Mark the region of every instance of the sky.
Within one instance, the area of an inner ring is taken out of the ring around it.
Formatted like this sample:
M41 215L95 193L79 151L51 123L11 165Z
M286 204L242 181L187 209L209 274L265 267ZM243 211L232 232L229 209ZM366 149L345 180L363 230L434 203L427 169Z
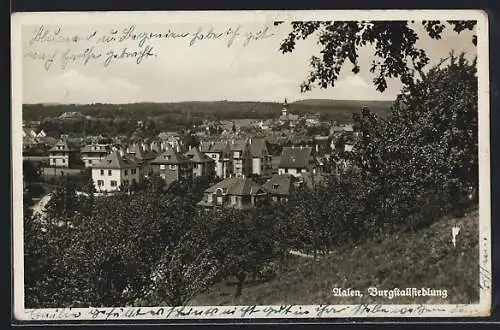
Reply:
M268 25L267 38L251 41L246 45L244 35L251 32L255 35L266 26L261 23L245 23L240 26L240 34L228 48L229 39L223 37L217 40L198 40L190 47L190 38L151 40L142 45L142 50L147 45L152 46L155 55L144 59L138 65L133 58L113 61L107 67L103 63L107 53L112 51L118 54L125 46L129 51L140 48L136 39L122 42L97 42L98 38L105 35L109 36L112 29L125 30L131 25L86 25L80 24L48 25L43 28L52 35L60 28L58 36L74 36L85 37L96 31L93 41L87 42L81 39L76 43L50 42L33 41L33 37L41 25L26 25L22 31L22 51L23 103L64 103L68 104L157 102L206 101L226 100L233 101L261 101L282 102L285 97L290 101L311 98L349 100L393 100L402 88L398 80L391 79L385 92L380 94L372 84L373 76L369 71L373 50L370 46L361 49L359 53L360 72L353 75L351 63L345 63L335 87L326 89L315 88L309 93L300 93L300 83L305 80L310 69L309 60L311 56L318 53L317 39L312 38L298 41L293 53L282 54L278 47L290 29L290 25L285 23L278 26ZM465 50L471 58L477 53L472 43L472 32L467 31L457 34L449 29L444 32L441 40L432 40L424 34L421 28L416 28L420 38L417 45L425 49L433 65L452 51L459 53ZM215 33L227 32L228 28L236 29L240 22L219 24L203 25L186 24L136 25L134 32L150 31L197 32L206 33L212 28ZM78 54L88 47L94 47L93 52L103 56L84 65L81 58L63 67L62 54ZM48 70L45 66L45 59L56 51L56 55Z

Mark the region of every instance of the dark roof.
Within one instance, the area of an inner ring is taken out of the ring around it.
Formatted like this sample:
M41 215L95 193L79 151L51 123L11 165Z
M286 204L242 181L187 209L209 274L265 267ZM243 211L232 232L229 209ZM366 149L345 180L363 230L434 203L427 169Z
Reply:
M201 151L205 153L208 152L227 154L230 152L229 145L227 141L213 141L209 142L203 142L200 146Z
M138 146L133 146L129 148L129 153L134 154L134 156L136 159L141 161L146 160L151 160L155 159L158 155L154 152L149 152L142 150L142 148Z
M291 190L292 184L295 178L292 175L287 174L283 175L275 175L270 178L262 187L265 191L271 194L276 195L289 195Z
M198 148L194 147L195 148L192 148L184 154L187 158L196 163L207 163L214 162L214 160L201 152Z
M314 159L312 155L312 147L284 147L282 151L279 167L284 168L308 168L313 161L314 163Z
M210 192L215 193L219 188L224 190L225 194L242 196L245 195L255 195L260 194L265 192L260 186L248 177L232 177L224 180L212 186L205 190L205 192Z
M237 140L232 140L230 143L230 150L233 151L243 151L246 149L247 145L247 141L242 139L235 139Z
M115 150L94 166L94 168L101 169L117 169L130 168L134 168L139 167L135 159L131 156L126 154L122 155L117 151Z
M267 150L267 145L265 139L260 138L252 139L252 140L250 144L250 151L252 155L252 157L262 157L265 150L266 152Z
M180 164L189 162L189 160L183 155L172 148L168 148L166 151L156 157L151 163L152 164Z
M78 150L75 146L71 144L66 141L59 141L48 151L62 151L67 152L74 151L78 151ZM62 149L59 149L59 147L62 147Z

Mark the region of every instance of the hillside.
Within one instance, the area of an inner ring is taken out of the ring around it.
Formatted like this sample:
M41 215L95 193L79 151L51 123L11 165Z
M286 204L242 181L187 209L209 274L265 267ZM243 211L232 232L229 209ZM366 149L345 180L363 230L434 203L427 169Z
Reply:
M447 289L447 299L423 297L410 298L400 297L392 299L377 298L376 302L397 303L440 303L465 304L477 302L479 298L479 289L478 210L473 210L463 218L445 217L436 223L415 233L402 233L378 242L372 241L355 246L346 247L316 261L310 258L295 256L291 257L287 268L280 271L276 279L262 283L247 283L240 297L234 298L234 286L229 283L220 283L208 291L198 296L188 304L192 305L232 305L331 304L351 304L376 301L367 294L366 289L373 286L383 289L414 287L419 288ZM334 287L360 289L364 294L364 298L350 297L333 297L331 292ZM457 246L453 247L451 240L451 228L456 225L460 226L460 233L457 238Z
M42 120L49 117L57 117L66 112L71 111L80 112L85 115L97 118L115 118L120 117L137 120L143 120L147 118L155 118L160 119L166 116L176 116L184 118L188 117L199 119L217 119L221 120L250 118L255 119L262 119L279 117L282 103L264 102L245 102L216 101L212 102L189 102L167 103L97 104L82 105L62 104L23 104L23 120ZM332 100L303 100L289 104L290 112L299 114L310 113L319 113L327 119L335 120L341 123L350 122L353 113L359 111L363 105L369 106L375 113L385 116L389 111L391 102L379 101L354 101Z

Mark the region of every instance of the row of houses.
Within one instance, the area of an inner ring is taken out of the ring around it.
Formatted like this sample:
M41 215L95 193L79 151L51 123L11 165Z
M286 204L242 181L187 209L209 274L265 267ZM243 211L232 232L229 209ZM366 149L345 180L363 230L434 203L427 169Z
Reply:
M233 208L236 209L248 209L261 206L266 202L286 202L293 191L302 185L311 186L315 184L323 182L323 177L319 174L308 173L300 176L296 176L289 174L276 174L271 177L262 184L257 183L249 177L230 177L219 182L205 190L203 199L197 204L206 209Z
M172 147L160 154L143 152L140 148L127 153L115 149L101 160L92 166L92 177L97 191L115 191L141 181L145 177L155 174L160 176L168 184L180 180L203 176L216 176L224 180L228 179L233 180L237 178L249 178L248 172L242 169L248 165L242 165L238 162L230 163L240 159L231 159L229 155L213 151L215 145L212 145L211 153L205 153L196 147L190 149L186 152L182 153ZM290 147L292 148L284 148L278 170L276 174L298 178L303 178L309 175L314 175L320 173L322 164L321 159L315 157L312 148ZM238 149L232 153L233 157L240 155L242 151ZM259 170L261 165L251 159L250 165L257 164ZM233 164L233 170L229 171L229 164ZM272 175L267 173L266 177Z

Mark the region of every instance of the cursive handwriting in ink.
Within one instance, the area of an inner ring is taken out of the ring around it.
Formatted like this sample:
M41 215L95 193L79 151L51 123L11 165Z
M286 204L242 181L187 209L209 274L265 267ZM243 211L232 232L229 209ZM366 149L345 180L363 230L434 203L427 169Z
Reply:
M61 65L61 69L66 69L69 64L78 62L79 64L86 65L91 61L99 59L102 57L102 53L97 53L94 46L78 51L73 50L75 49L68 49L62 54Z
M127 59L135 59L136 64L141 64L144 59L157 56L152 45L146 45L146 46L137 50L133 50L125 47L120 51L116 52L114 50L110 50L105 54L106 58L104 62L104 67L108 67L111 63Z
M25 54L25 58L40 61L42 62L45 69L45 70L49 70L51 68L55 61L56 57L58 53L57 49L52 52L46 52L40 51L42 52L34 51L29 51Z
M245 33L245 40L243 44L245 46L247 46L251 41L255 41L265 39L274 36L274 33L270 33L269 31L269 27L267 25L264 29L254 32L249 32Z

